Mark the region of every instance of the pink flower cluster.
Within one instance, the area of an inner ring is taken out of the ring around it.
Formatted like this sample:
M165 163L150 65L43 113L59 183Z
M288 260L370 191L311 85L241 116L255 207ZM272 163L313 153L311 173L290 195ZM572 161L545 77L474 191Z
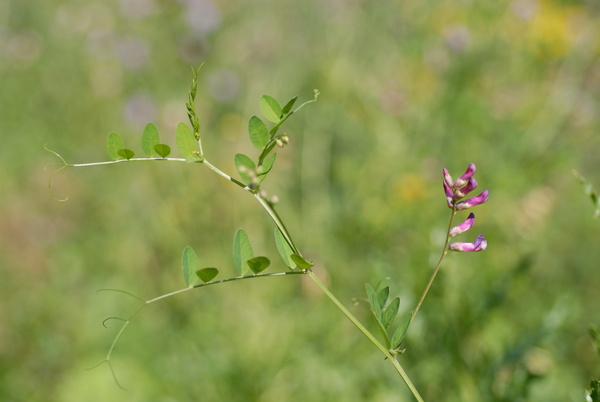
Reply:
M488 190L484 190L477 196L462 200L479 185L473 176L476 170L475 164L471 163L464 174L454 182L447 169L443 169L444 180L443 183L445 194L447 199L448 207L457 210L462 210L470 208L488 201ZM485 250L487 246L487 242L483 235L479 235L474 243L467 243L457 242L449 244L449 249L453 251L473 252ZM460 224L450 229L449 236L454 237L468 230L474 225L475 215L471 212L467 219Z

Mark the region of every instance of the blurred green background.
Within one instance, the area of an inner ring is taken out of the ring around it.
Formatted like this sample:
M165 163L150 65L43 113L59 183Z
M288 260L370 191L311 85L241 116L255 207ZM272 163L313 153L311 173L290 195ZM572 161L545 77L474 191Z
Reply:
M353 298L364 296L364 283L385 282L402 301L401 311L412 310L437 260L449 214L440 184L443 166L458 177L470 162L477 164L479 185L490 190L490 201L476 209L476 227L460 239L466 241L483 232L490 244L483 254L450 254L406 340L407 353L399 359L427 401L582 401L591 377L600 375L600 361L586 332L590 323L600 324L600 221L592 219L593 207L572 175L574 168L600 189L600 6L596 0L398 1L254 1L164 0L42 1L0 1L0 295L0 401L411 401L404 384L381 355L311 283L295 277L245 281L189 292L150 306L133 321L113 353L114 368L127 393L117 388L106 365L91 371L83 370L104 358L116 331L102 328L104 317L130 315L137 301L121 294L95 291L115 287L147 299L184 287L179 261L184 246L194 246L204 266L219 266L223 275L233 274L231 246L235 229L246 228L257 252L277 261L272 270L282 270L272 239L273 225L253 199L200 165L151 163L64 170L53 181L53 192L70 200L57 203L48 190L48 178L57 159L43 149L45 143L72 163L106 160L105 143L109 131L119 131L128 147L141 154L140 135L147 121L156 123L163 141L174 146L175 125L186 120L184 105L193 67L205 62L199 78L198 102L207 158L233 175L235 152L254 154L246 132L247 118L259 113L258 98L267 93L284 102L296 94L304 102L317 87L322 97L289 120L286 128L292 143L281 151L274 171L263 187L281 199L279 210L304 254L317 263L316 272L345 304L375 331L365 303L353 304Z

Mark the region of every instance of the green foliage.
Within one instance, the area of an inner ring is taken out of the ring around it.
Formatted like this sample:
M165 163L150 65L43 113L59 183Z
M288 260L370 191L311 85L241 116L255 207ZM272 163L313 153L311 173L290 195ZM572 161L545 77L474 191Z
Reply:
M285 265L291 269L295 269L297 265L291 257L294 253L293 249L291 247L281 232L277 227L275 230L275 241L277 249Z
M301 256L295 253L292 253L290 257L297 266L302 270L307 270L314 266L314 263L305 259Z
M282 109L282 114L289 114L298 98L297 96L294 96L291 100L287 102L285 106Z
M248 130L251 142L257 148L262 149L268 145L270 139L269 131L267 127L263 121L256 116L250 118L248 126Z
M108 136L107 143L107 151L109 155L113 160L117 160L122 158L118 151L124 148L124 143L122 139L119 134L115 132L111 132Z
M155 146L160 143L160 138L159 133L156 127L153 123L148 123L145 127L142 136L142 149L147 157L152 157L156 155Z
M178 148L182 155L186 158L198 158L199 153L197 149L197 142L190 128L184 123L179 123L176 130L176 141Z
M197 92L198 78L198 73L202 66L202 65L196 69L192 69L193 73L193 77L191 87L188 94L188 101L186 102L186 106L188 117L193 129L193 134L196 140L200 140L200 121L196 111L195 101Z
M399 309L400 301L399 297L395 297L392 301L385 309L383 312L381 321L382 325L387 330L391 325L396 317Z
M215 278L218 274L219 273L218 269L211 267L207 268L204 268L197 271L196 272L197 277L200 278L201 281L205 283L209 282Z
M270 261L267 257L260 256L256 257L255 257L248 260L247 263L252 271L256 274L257 274L263 271L270 266Z
M234 163L238 172L245 183L249 185L252 184L253 178L251 173L256 169L254 162L247 156L243 154L239 153L234 156Z
M247 234L244 230L241 229L236 232L234 239L233 252L234 265L238 275L245 275L250 267L248 261L254 257L252 248Z
M154 149L159 156L163 158L167 158L170 155L171 151L171 147L165 144L158 144L154 146Z
M257 175L258 177L259 183L260 183L265 179L267 175L272 169L278 154L275 153L270 155L270 156L266 158L261 166L262 167L262 171Z
M134 157L134 153L132 150L128 149L121 149L117 151L117 154L121 157L128 160Z
M260 107L261 111L265 117L269 120L274 123L278 123L280 120L283 112L281 107L278 101L272 97L267 95L263 95L260 99Z
M196 282L199 276L202 279L198 273L200 269L200 263L197 255L193 249L188 245L184 250L182 256L182 262L183 274L184 280L189 287L193 286Z
M412 313L408 311L404 316L400 324L397 328L392 337L390 343L391 348L394 350L399 350L400 347L405 338L412 319Z
M384 338L386 345L392 352L396 353L401 352L399 349L406 335L412 316L412 312L407 313L404 317L401 323L393 333L391 339L388 332L397 315L400 307L400 298L396 296L388 305L387 303L389 296L389 287L385 287L377 292L368 282L365 286L367 294L367 300L369 303L371 311L377 323L380 332Z

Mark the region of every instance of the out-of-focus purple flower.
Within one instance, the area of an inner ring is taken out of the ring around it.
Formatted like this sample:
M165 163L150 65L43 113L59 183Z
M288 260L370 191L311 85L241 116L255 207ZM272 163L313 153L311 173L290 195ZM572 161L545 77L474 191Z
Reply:
M476 166L471 162L464 174L454 182L447 169L443 169L444 182L443 180L444 190L449 208L456 208L457 210L461 210L469 208L487 201L489 191L485 190L478 196L463 201L459 201L466 196L476 188L479 185L473 176L476 171Z
M471 212L470 214L466 220L462 223L452 228L449 232L449 236L453 237L458 235L468 230L473 226L475 219L475 215Z
M451 251L468 252L473 252L482 251L487 248L487 241L485 240L483 235L479 235L475 241L476 242L470 243L458 242L452 243L448 246Z
M458 202L455 206L457 210L464 210L483 203L487 201L488 199L488 190L484 190L478 196L470 198L469 199Z
M457 189L464 186L464 185L468 183L469 179L472 177L476 170L476 166L472 163L470 163L467 169L463 175L454 183L454 189Z
M454 182L447 169L443 168L443 174L444 178L443 182L444 190L448 205L454 212L470 208L486 202L489 194L488 190L484 190L477 196L462 201L465 196L477 188L478 184L473 176L476 171L476 166L471 162L466 171L459 179ZM483 235L479 235L474 243L466 243L458 242L452 243L447 247L453 251L460 251L469 252L486 250L487 242ZM468 230L474 225L475 216L472 212L465 221L449 230L448 235L450 237L456 236Z

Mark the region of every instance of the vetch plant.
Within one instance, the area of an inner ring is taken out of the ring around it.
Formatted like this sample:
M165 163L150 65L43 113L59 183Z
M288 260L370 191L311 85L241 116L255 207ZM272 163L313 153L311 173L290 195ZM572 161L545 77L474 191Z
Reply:
M222 279L216 279L220 272L216 267L203 267L196 252L189 246L184 247L181 259L181 266L185 287L148 300L143 299L122 290L104 289L125 293L139 300L142 305L127 318L109 317L103 322L120 321L122 325L112 342L105 358L95 366L106 363L110 369L116 382L120 387L112 363L112 354L119 339L134 317L150 304L172 296L192 290L228 282L277 276L292 276L303 275L309 277L329 299L383 355L395 369L417 401L424 401L399 361L399 355L405 352L403 343L411 323L417 314L435 278L448 251L472 252L486 250L487 242L481 234L474 242L450 242L451 239L471 229L475 222L475 215L471 212L465 221L453 227L453 222L458 212L485 203L489 197L487 189L475 197L464 199L478 186L474 178L475 165L471 163L465 173L454 182L447 169L443 169L443 183L447 204L451 211L446 237L440 257L426 286L415 308L403 317L399 325L394 328L393 324L400 310L400 297L395 297L390 302L390 288L375 289L371 284L366 284L367 301L384 343L366 328L322 282L312 270L314 263L303 256L299 246L293 239L290 231L276 209L277 197L269 195L262 187L264 181L276 166L277 156L275 150L283 148L290 143L289 135L280 132L282 125L293 115L305 106L317 101L319 93L315 90L314 97L295 108L298 97L294 97L282 106L274 97L265 95L260 98L260 109L266 121L254 115L248 121L248 132L251 143L259 151L256 158L240 153L234 155L233 159L239 178L234 178L210 162L203 148L200 122L195 105L198 69L194 73L186 107L191 128L183 122L178 125L175 133L177 148L183 157L171 157L171 148L161 142L157 128L150 122L142 132L141 145L145 157L136 157L134 151L126 147L120 135L114 132L110 133L107 140L107 151L112 160L100 162L72 164L65 161L58 153L46 148L61 160L56 171L50 176L49 184L50 190L53 177L63 169L70 167L86 167L119 163L131 163L145 161L165 161L204 166L239 188L241 192L248 194L258 202L273 222L275 244L286 270L274 272L264 272L274 265L267 256L255 256L248 234L241 228L234 235L232 256L236 275Z

